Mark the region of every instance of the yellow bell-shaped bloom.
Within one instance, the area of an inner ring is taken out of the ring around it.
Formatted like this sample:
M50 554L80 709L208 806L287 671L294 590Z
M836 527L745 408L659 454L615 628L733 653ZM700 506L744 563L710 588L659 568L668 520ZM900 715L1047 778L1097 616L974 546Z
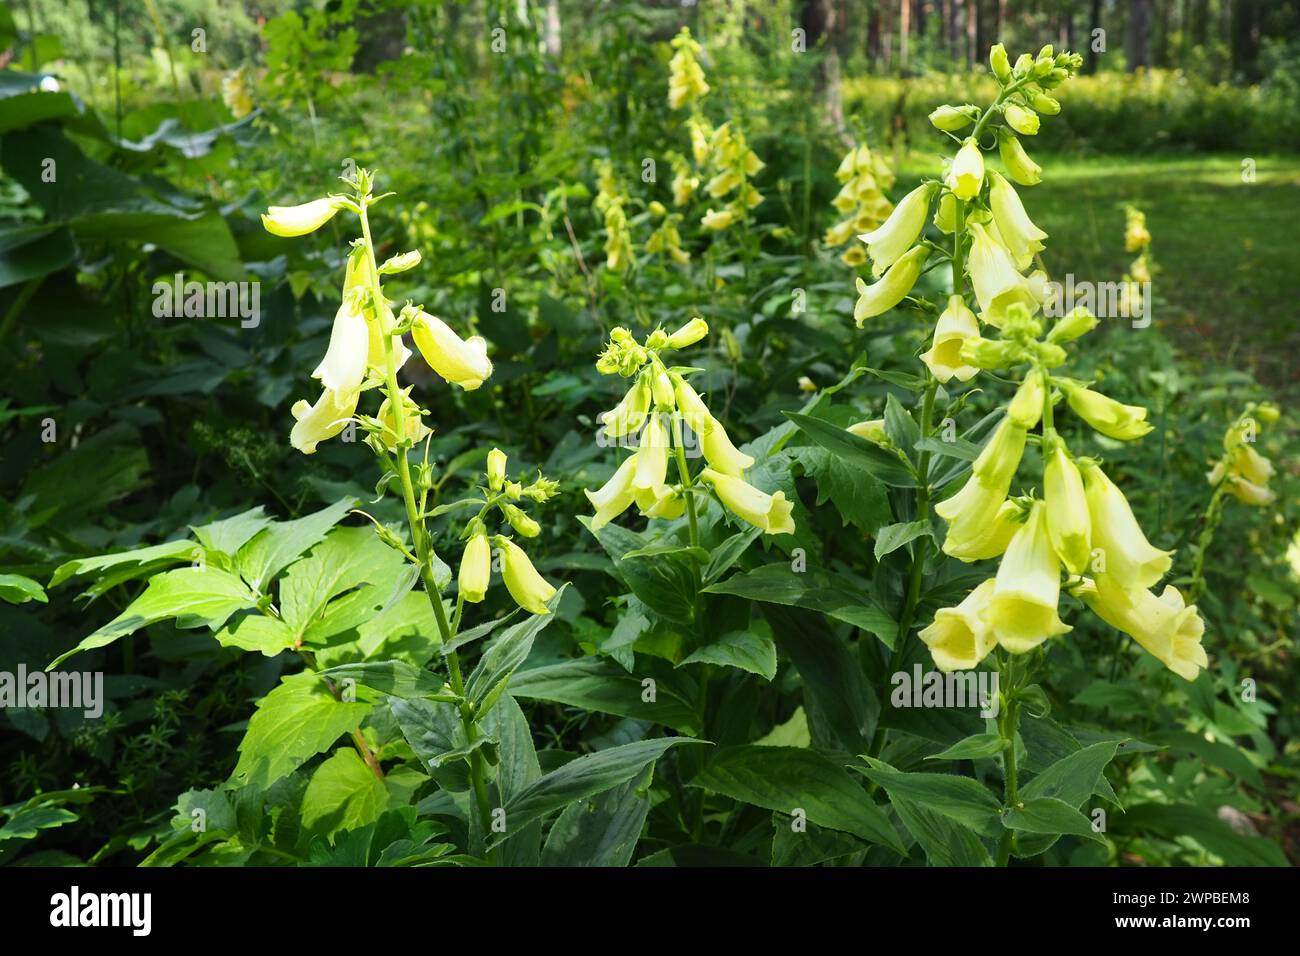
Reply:
M704 468L699 475L700 481L711 486L725 507L740 518L769 534L794 533L795 525L792 517L793 503L787 500L780 490L771 496L747 483L743 479L722 473L711 468Z
M972 237L972 244L965 268L970 276L977 300L982 311L981 319L1000 329L1008 309L1014 304L1023 304L1032 312L1038 305L1024 276L1018 271L1010 253L1004 246L994 240L985 225L972 222L967 227Z
M1118 440L1132 440L1143 436L1152 430L1152 426L1146 421L1147 409L1139 406L1126 405L1069 380L1060 380L1061 389L1065 392L1069 406L1077 415L1102 434Z
M290 409L296 422L291 431L290 440L292 447L306 454L314 454L319 442L327 440L342 432L355 412L360 392L356 390L344 393L326 389L314 405L305 400L299 401Z
M672 184L673 201L675 206L681 206L689 202L699 186L700 182L699 178L682 174L674 177Z
M846 430L859 437L884 447L890 444L884 419L876 419L859 422L849 426Z
M1057 440L1049 451L1045 447L1044 493L1047 522L1052 545L1062 562L1072 574L1081 574L1088 570L1091 559L1091 519L1088 503L1079 469L1067 452L1063 442Z
M1192 682L1209 663L1201 642L1205 625L1195 605L1186 606L1180 591L1168 585L1159 597L1146 588L1125 586L1109 574L1099 574L1074 591L1103 621L1134 638L1141 646L1182 678Z
M534 614L549 614L546 604L557 590L537 572L527 554L512 541L502 536L495 536L495 545L502 551L502 573L504 582L510 594L520 608Z
M919 277L928 256L928 248L918 245L909 250L892 264L881 279L868 287L860 277L857 281L859 296L854 309L855 321L860 328L866 319L882 314L893 308L907 296Z
M414 445L422 440L433 431L423 422L418 405L409 398L413 386L407 386L402 392L402 404L400 416L395 413L390 400L386 397L382 403L377 416L383 427L382 438L386 447L391 451L395 450L398 440L408 440Z
M985 523L965 522L956 525L966 536L955 535L950 525L942 550L950 556L967 563L994 558L1004 553L1011 539L1020 526L1021 509L1012 500L1004 499L991 519Z
M462 340L444 321L420 311L412 328L412 336L421 354L432 369L442 377L467 391L479 388L492 372L492 364L486 354L487 342L477 335Z
M931 349L921 355L921 359L938 381L945 384L954 377L963 382L975 377L979 369L964 362L961 357L961 348L966 342L980 339L977 317L966 305L962 295L951 295L947 307L937 322Z
M597 491L584 490L584 494L595 509L595 513L590 526L593 532L598 531L629 508L635 500L636 492L633 482L637 467L638 454L634 454L623 461L612 477Z
M476 603L483 601L490 582L491 568L491 548L487 534L480 525L465 546L458 573L458 585L459 595L469 602Z
M1042 502L1034 502L1025 523L1014 534L1001 561L986 618L999 644L1012 653L1027 653L1049 638L1072 630L1058 616L1060 564L1048 532L1045 507Z
M929 211L930 201L937 184L925 183L910 192L900 201L886 221L878 228L859 237L867 246L867 251L872 261L872 276L878 278L907 251L913 247L923 228Z
M968 139L955 156L948 171L945 181L947 186L956 197L964 201L969 201L978 195L983 183L985 170L982 152L974 139Z
M975 668L996 646L996 640L985 618L996 580L990 578L979 585L956 607L939 609L935 614L933 622L919 633L919 637L929 648L936 666L943 672Z
M731 441L724 428L717 420L710 418L709 424L701 438L702 449L705 459L713 470L735 477L742 477L744 470L754 465L754 459L738 450Z
M1267 457L1260 455L1249 443L1243 442L1234 446L1229 453L1229 471L1255 485L1266 485L1275 473L1275 468Z
M1032 186L1041 182L1041 167L1030 158L1014 133L1006 129L999 129L998 140L1000 157L1010 177L1018 184L1024 186Z
M1010 253L1017 268L1023 270L1030 265L1035 254L1044 248L1043 240L1048 236L1030 220L1016 191L1005 178L995 172L989 172L990 190L989 196L990 208L1000 236Z
M1020 385L1008 406L1007 417L1026 429L1034 428L1041 418L1045 399L1045 389L1042 376L1032 371Z
M933 219L934 225L942 232L951 235L955 228L956 218L956 198L950 193L945 193L940 196Z
M292 206L271 206L261 217L264 228L274 235L282 237L297 237L313 232L327 222L342 208L336 199L322 198L303 204Z
M1252 482L1239 475L1231 475L1227 478L1229 485L1229 492L1240 501L1251 506L1263 506L1273 503L1276 499L1276 493L1268 488Z
M997 523L1006 503L1007 488L1003 486L991 486L972 474L957 493L936 506L935 512L947 522L948 526L943 548L944 552L963 561L973 561L990 546L987 536Z
M1058 319L1052 327L1048 334L1048 341L1057 344L1069 342L1077 339L1097 326L1099 320L1084 307L1080 306Z
M626 393L621 401L612 409L604 413L602 419L605 435L612 437L621 437L636 431L642 427L650 410L651 398L651 389L646 375L641 375Z
M673 520L682 516L685 510L685 500L682 494L675 488L664 486L657 490L653 497L653 501L645 500L644 504L638 503L642 513L649 518L658 518L666 520Z
M1014 103L1006 104L1004 114L1007 124L1017 132L1023 135L1036 135L1039 129L1040 123L1038 115L1033 111Z
M637 462L632 484L635 489L642 490L657 488L665 483L667 468L669 442L667 432L658 414L651 414L639 437L638 448L635 458Z
M709 329L707 323L701 317L694 317L681 327L669 335L668 342L668 348L679 349L688 347L702 340L708 333Z
M989 487L1002 489L1004 495L1022 459L1027 437L1026 429L1008 416L1003 419L972 465L972 475Z
M346 296L336 313L326 354L311 376L320 380L324 388L342 392L358 389L366 376L370 332L364 315L358 307L355 296Z
M400 336L385 334L385 330L392 330L396 324L390 308L381 296L376 310L377 316L368 317L369 341L367 353L367 366L382 376L386 375L387 359L384 342L391 342L395 368L400 370L412 354Z
M736 212L729 207L716 211L709 207L701 221L701 227L713 231L722 231L734 224L737 220Z
M1100 548L1105 573L1114 579L1136 587L1147 588L1154 586L1171 568L1172 552L1159 550L1150 544L1134 516L1127 500L1122 492L1095 463L1085 460L1082 467L1082 476L1091 520L1093 548Z

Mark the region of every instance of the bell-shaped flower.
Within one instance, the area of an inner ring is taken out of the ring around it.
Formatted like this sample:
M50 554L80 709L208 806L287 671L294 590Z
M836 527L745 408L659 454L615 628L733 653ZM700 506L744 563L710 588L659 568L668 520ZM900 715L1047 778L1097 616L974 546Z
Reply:
M910 292L920 275L928 256L928 250L923 244L914 247L894 262L881 279L868 287L861 278L856 279L859 298L855 304L854 317L858 327L862 326L866 319L882 314L899 304Z
M964 522L957 526L960 531L966 532L964 537L954 534L951 525L945 540L942 551L950 556L967 563L997 557L1005 551L1011 539L1020 526L1021 509L1011 499L1004 499L991 520L983 524Z
M493 541L502 552L502 576L508 590L518 606L524 610L534 614L549 614L546 604L557 590L537 572L527 554L510 539L497 535Z
M704 457L712 469L726 475L741 477L744 471L754 464L754 459L738 450L731 441L723 426L715 419L709 418L709 425L700 438Z
M356 296L346 296L336 313L326 354L311 376L320 380L324 388L342 392L357 390L364 380L367 368L369 341L369 329L364 315L358 305Z
M492 372L492 364L487 355L487 342L477 335L463 340L443 320L420 311L412 327L412 336L423 358L437 374L467 391L479 388Z
M274 235L282 237L297 237L313 232L331 219L343 206L334 198L322 198L303 204L292 206L271 206L261 217L264 228Z
M919 633L919 637L929 648L936 667L945 672L975 668L996 646L996 639L985 620L985 616L995 585L995 580L991 578L981 583L957 607L943 608L936 611L933 622Z
M602 420L605 435L612 437L621 437L636 431L642 427L650 410L651 398L651 390L648 379L645 375L640 375L621 400L613 409L604 413Z
M943 549L945 553L964 561L977 560L966 555L981 553L988 546L987 535L995 525L1006 502L1007 487L1003 486L991 486L972 474L958 493L936 505L935 512L948 523Z
M985 170L982 152L974 139L968 139L955 156L949 168L945 181L947 186L958 199L969 201L978 195L983 183Z
M685 348L698 342L707 336L709 330L706 321L699 317L694 317L681 327L668 336L668 348L679 349Z
M1023 135L1036 135L1039 129L1040 123L1039 117L1034 111L1014 103L1008 103L1004 109L1004 116L1008 125L1017 132Z
M1105 574L1132 587L1148 588L1155 585L1171 568L1172 552L1159 550L1149 543L1136 519L1124 494L1095 463L1085 460L1082 467L1082 475L1091 523L1093 548L1100 549Z
M1044 248L1043 240L1048 236L1030 220L1016 191L1006 179L996 172L989 172L990 190L989 196L990 208L1000 236L1011 254L1017 268L1023 270L1030 265L1035 254Z
M1228 456L1230 462L1229 471L1255 485L1265 486L1275 473L1275 468L1267 457L1261 455L1247 442L1242 441L1232 448Z
M914 246L924 226L929 210L930 200L938 184L931 182L917 187L901 200L886 221L879 228L858 237L867 245L867 251L872 261L872 276L878 278L895 262Z
M1258 507L1273 503L1276 499L1276 493L1270 489L1250 481L1239 475L1228 475L1228 491L1242 503Z
M491 548L487 534L480 524L471 536L464 549L458 573L458 594L467 602L476 603L483 601L490 582L491 568Z
M662 485L661 489L656 489L652 500L643 500L645 504L639 503L640 511L648 518L656 518L671 520L681 517L685 510L685 499L678 489Z
M998 141L1000 157L1011 179L1023 186L1032 186L1041 182L1041 167L1028 156L1016 135L1008 129L1003 128L998 130Z
M1024 380L1008 405L1007 417L1026 429L1034 428L1041 418L1044 406L1045 388L1042 375L1032 371Z
M419 407L409 396L413 386L408 386L401 391L402 401L400 416L395 413L390 400L386 397L382 403L377 417L383 427L382 439L386 447L391 451L395 450L399 441L409 441L413 446L432 433L432 429L425 425L421 416Z
M382 376L386 375L387 359L385 343L390 341L394 356L394 364L396 369L400 370L412 354L400 337L384 331L394 329L396 322L390 308L381 296L377 305L367 319L369 337L367 367Z
M1001 561L986 617L1000 645L1013 653L1027 653L1049 638L1072 630L1058 616L1060 564L1048 532L1045 508L1042 502L1034 502L1025 523L1014 534Z
M1027 437L1027 430L1007 415L1001 422L972 465L972 475L990 487L1002 489L1004 495L1022 459Z
M1000 328L1009 307L1019 302L1034 311L1037 304L1025 278L1018 270L1008 250L993 239L988 230L983 224L972 222L967 227L972 237L971 249L966 264L982 314L983 321Z
M636 490L633 485L633 480L636 473L638 454L633 454L623 461L612 477L597 491L584 490L584 494L595 509L595 513L590 526L593 532L598 531L629 508L635 500Z
M743 520L769 534L794 533L795 525L792 517L793 503L787 500L781 490L770 496L739 478L725 474L710 468L705 468L698 475L700 481L711 486L724 506Z
M737 220L737 213L731 207L725 207L719 211L709 208L701 219L700 223L703 228L713 231L722 231L734 224Z
M1074 574L1081 574L1088 570L1091 560L1091 533L1092 521L1082 480L1078 467L1068 453L1063 442L1058 439L1054 441L1045 440L1044 454L1046 458L1043 481L1046 516L1052 546L1067 569Z
M657 488L665 483L667 471L669 442L667 432L658 414L651 414L639 437L638 448L636 455L637 462L632 484L635 489L640 490Z
M1192 682L1209 663L1201 642L1205 625L1195 605L1187 606L1180 592L1172 586L1167 586L1159 597L1146 588L1125 585L1109 574L1099 574L1073 591L1105 622L1134 638L1141 646L1182 678Z
M1139 406L1126 405L1072 381L1064 379L1059 381L1071 409L1096 430L1109 437L1119 440L1132 440L1143 436L1152 430L1152 426L1146 421L1147 409Z
M968 380L978 373L979 369L964 362L961 357L962 346L967 342L980 338L978 322L976 316L966 305L962 295L951 295L945 310L940 316L936 326L931 349L921 355L921 359L938 381L945 384L954 377L963 382Z
M318 444L341 433L355 412L360 393L356 390L345 393L326 389L314 405L305 400L296 402L291 410L296 422L291 431L290 440L292 447L306 454L313 454Z
M861 438L872 442L882 447L887 447L891 444L883 418L859 422L849 426L846 430Z

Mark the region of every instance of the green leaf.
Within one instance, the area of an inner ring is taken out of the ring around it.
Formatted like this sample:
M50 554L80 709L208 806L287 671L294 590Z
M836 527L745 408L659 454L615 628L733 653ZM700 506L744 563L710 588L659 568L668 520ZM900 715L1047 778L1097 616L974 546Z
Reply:
M603 793L579 800L567 806L551 827L541 859L542 866L562 866L623 867L629 864L644 825L650 806L646 788L652 775L652 769L648 764L638 776Z
M868 766L852 765L852 769L864 775L887 791L891 799L897 795L954 820L986 836L995 837L1002 828L998 825L1001 805L989 790L971 778L953 775L929 773L903 773L883 762L863 755L861 759L867 762Z
M1115 756L1120 742L1111 740L1100 742L1081 749L1053 763L1021 788L1019 794L1021 799L1028 800L1043 797L1056 798L1075 808L1080 807L1094 792L1104 769Z
M1023 805L1008 811L1002 819L1007 828L1036 834L1055 835L1072 835L1104 842L1100 834L1093 830L1091 823L1078 809L1055 797L1039 797L1022 801Z
M787 814L802 809L809 821L822 827L850 833L866 841L887 846L906 856L906 851L889 821L850 774L833 761L809 749L746 745L720 750L688 784L743 802Z
M909 522L893 524L880 528L876 535L874 550L875 557L878 560L918 538L931 533L931 527L929 522L925 520L918 520Z
M271 517L265 514L264 508L260 505L234 516L192 528L199 541L206 549L223 553L232 557L256 534L272 522Z
M381 541L370 527L342 527L334 529L303 558L294 562L280 580L279 607L282 620L300 637L334 597L363 583L380 584L394 581L403 569L404 557Z
M363 827L377 820L388 805L389 793L382 780L375 775L352 747L339 748L316 769L304 793L301 806L302 828L309 833L319 835Z
M454 760L463 758L485 742L487 738L479 738L472 748L467 741L458 708L450 703L420 699L396 699L391 702L391 710L405 738L418 758L432 771Z
M784 412L787 418L794 422L807 437L833 454L839 455L845 462L863 470L885 484L897 487L916 487L915 477L907 466L896 454L881 448L875 444L831 423L810 416L792 412Z
M1123 813L1112 814L1109 821L1112 835L1129 834L1145 838L1158 837L1173 841L1186 837L1194 840L1229 866L1258 866L1285 867L1290 865L1285 855L1276 843L1268 839L1239 834L1217 816L1212 809L1184 803L1150 803L1131 806Z
M547 603L550 613L543 615L531 615L504 631L485 652L467 681L465 689L467 698L479 707L480 718L487 710L482 707L491 692L495 690L499 693L498 685L507 680L528 657L536 635L552 621L567 585L562 585Z
M731 536L713 549L703 574L703 580L706 585L717 579L737 561L762 532L760 528L750 527Z
M868 631L892 648L897 630L893 617L853 584L823 572L811 569L796 573L787 563L766 564L706 587L705 592L729 594L749 599L814 610Z
M546 774L505 803L505 822L508 832L519 829L555 810L577 801L620 785L637 775L646 765L658 759L669 749L676 746L706 743L690 738L673 737L639 741L611 748L577 758ZM494 835L497 843L504 835Z
M265 788L295 769L312 756L327 749L341 736L358 728L372 706L366 703L345 703L335 699L319 676L313 673L302 673L287 677L258 703L239 748L240 757L231 779L241 785Z
M231 574L212 567L187 567L166 572L153 577L144 591L122 613L90 635L74 648L55 659L46 670L52 669L68 658L82 651L105 646L141 628L167 618L175 618L177 628L191 628L207 626L217 630L236 611L253 607L257 598L240 579Z
M295 646L295 636L288 626L278 619L263 615L257 614L238 617L213 634L215 638L222 646L236 647L246 651L258 652L268 657L273 657Z
M405 699L419 698L443 692L443 680L432 673L400 660L386 660L373 662L346 664L335 666L321 672L319 676L336 681L351 681L384 694Z
M607 659L584 658L558 664L528 669L515 675L510 684L510 693L521 698L545 700L593 711L657 723L692 736L701 733L700 718L688 699L666 681L656 679L654 700L646 700L646 689L641 676L628 673Z
M941 752L927 757L928 760L969 760L993 757L1002 752L1002 739L998 734L982 733L967 737Z
M138 569L170 563L191 563L198 554L198 546L192 541L183 539L117 553L76 559L61 564L55 571L48 585L52 588L74 576L84 575L126 565L130 565ZM119 582L130 578L118 578Z
M11 604L22 604L33 600L43 603L48 603L48 598L44 590L39 583L25 576L16 574L0 574L0 598Z
M970 829L916 802L901 796L891 795L889 800L905 826L925 852L930 865L940 867L991 867L993 862L986 847Z
M775 643L769 635L755 633L751 631L730 631L696 650L683 660L678 666L693 663L706 663L738 668L762 676L770 682L775 675L777 663Z
M282 570L308 549L322 540L331 528L338 523L356 503L356 499L346 498L326 508L297 520L273 523L259 532L240 548L235 559L243 578L258 592L264 592L270 581Z

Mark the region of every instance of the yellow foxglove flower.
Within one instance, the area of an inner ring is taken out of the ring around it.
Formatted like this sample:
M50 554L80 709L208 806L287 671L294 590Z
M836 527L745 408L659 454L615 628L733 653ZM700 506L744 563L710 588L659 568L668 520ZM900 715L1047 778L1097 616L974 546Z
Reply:
M1006 129L999 129L998 133L999 151L1001 159L1011 179L1023 186L1032 186L1041 182L1041 167L1030 158L1014 133Z
M359 391L344 393L326 389L314 405L304 400L299 401L290 409L296 422L291 431L290 440L292 447L306 454L313 454L318 444L341 433L355 412L359 396Z
M968 533L963 537L953 534L951 526L943 544L943 551L950 556L967 563L997 557L1005 551L1011 539L1020 526L1021 509L1012 500L1004 499L991 521L982 525L964 522L959 529Z
M954 377L963 382L967 381L979 372L979 368L966 364L961 358L961 350L964 343L980 338L978 322L974 314L966 305L962 295L951 295L947 307L937 322L931 349L920 357L937 380L945 384Z
M675 176L672 183L673 201L675 205L680 206L685 205L692 197L699 186L699 178L680 174Z
M710 208L701 219L701 226L706 229L714 231L722 231L734 224L737 219L735 211L729 207L716 211Z
M711 486L725 507L740 518L770 534L794 533L795 526L792 516L793 504L787 500L781 490L770 496L739 478L724 474L711 468L704 468L699 475L699 480Z
M651 389L646 375L640 375L621 400L613 409L604 413L602 419L605 435L612 437L621 437L636 431L642 427L649 412L651 401Z
M1243 503L1254 506L1263 506L1273 503L1276 499L1276 493L1270 489L1252 482L1238 475L1230 475L1228 479L1230 493Z
M590 526L593 532L598 531L629 508L635 500L636 490L633 486L633 479L636 472L638 455L634 454L624 460L613 476L598 491L585 490L584 494L596 511Z
M1060 565L1048 533L1045 508L1042 502L1034 502L1025 523L1014 534L1001 561L986 618L1000 645L1013 653L1027 653L1049 638L1072 630L1058 616Z
M965 201L969 201L978 195L982 186L985 172L982 152L974 139L966 141L954 158L945 180L947 186L956 197Z
M1068 314L1058 319L1048 334L1048 341L1057 344L1073 341L1090 331L1098 325L1098 319L1084 307L1080 306L1076 308Z
M502 536L496 536L494 540L502 552L503 563L502 568L503 579L510 594L520 608L534 614L545 614L550 612L545 603L555 594L556 589L538 573L525 552L509 539Z
M919 637L929 648L936 666L943 672L975 668L996 646L996 638L984 620L996 581L991 578L978 585L957 607L939 609L935 614L933 623L918 633Z
M867 246L867 251L872 260L872 276L878 278L907 251L913 247L923 228L929 212L930 201L937 183L926 183L913 190L898 203L890 217L878 228L859 237Z
M847 431L883 447L890 444L886 429L884 419L876 419L859 422L849 426Z
M1119 440L1132 440L1143 436L1152 430L1152 426L1146 421L1147 409L1139 406L1126 405L1069 380L1061 380L1060 384L1066 395L1070 408L1096 430L1109 437Z
M672 376L676 405L686 425L698 436L702 436L712 427L714 420L706 405L692 386L679 375L674 372Z
M492 364L486 355L487 342L477 335L463 340L442 320L421 311L412 328L412 335L421 354L433 370L445 379L468 391L477 389L492 374Z
M928 255L928 248L918 245L894 262L880 280L868 287L860 277L857 281L859 296L854 309L855 321L860 328L866 320L890 310L905 298L914 286L921 273Z
M699 317L694 317L681 327L669 335L668 342L668 347L674 349L682 349L697 343L707 336L709 330L706 321Z
M982 313L981 318L993 326L1000 328L1010 306L1019 303L1033 310L1037 304L1026 280L1019 272L1009 251L993 239L984 225L972 222L967 226L973 240L966 266Z
M951 193L943 193L936 205L936 210L933 220L934 225L944 233L951 235L955 229L956 199Z
M387 362L385 350L385 340L391 340L394 356L395 367L400 370L412 354L400 336L393 336L384 332L394 328L395 322L391 310L381 297L377 318L368 318L369 338L367 364L369 368L378 372L381 376L385 374Z
M669 443L667 434L658 414L651 414L641 433L636 457L637 463L632 485L636 490L654 489L664 484L666 479Z
M1030 265L1035 254L1044 248L1043 240L1048 236L1030 220L1015 189L998 173L990 171L990 208L1000 236L1010 252L1018 269L1025 269Z
M363 382L367 370L370 332L364 315L357 305L356 296L346 296L336 313L326 354L311 376L322 381L324 388L342 392L357 390Z
M1146 588L1126 587L1109 574L1100 574L1074 591L1105 622L1131 636L1145 649L1182 678L1192 681L1209 662L1201 643L1204 625L1195 605L1186 606L1180 591L1168 585L1159 597Z
M708 427L700 437L705 458L712 469L725 475L740 477L744 471L755 463L752 457L741 452L734 446L722 425L715 419L710 418Z
M1005 493L1022 459L1028 431L1008 416L1003 419L972 465L972 475L991 488L1000 488Z
M647 502L645 507L641 507L642 513L649 518L658 518L666 520L673 520L682 516L685 510L685 499L677 489L665 486L657 490L653 502Z
M399 440L408 440L414 445L433 432L423 421L418 405L408 397L413 387L408 385L402 392L402 407L400 419L393 409L389 398L384 398L377 416L383 427L382 437L385 445L391 451L396 449L396 445Z
M1033 111L1013 103L1005 105L1004 114L1007 124L1017 132L1023 135L1036 135L1039 129L1040 123L1038 115Z
M1018 388L1007 408L1007 417L1026 429L1034 428L1041 418L1044 406L1045 392L1042 375L1031 372Z
M322 198L303 204L292 206L271 206L261 218L264 228L274 235L282 237L296 237L311 233L329 221L342 207L334 198Z
M949 524L943 547L945 553L965 561L976 560L965 555L980 552L987 547L986 535L995 525L1006 501L1007 488L987 484L972 474L958 493L938 504L934 511Z
M1255 485L1265 485L1275 473L1274 467L1269 459L1261 455L1248 443L1243 440L1234 445L1228 452L1229 472L1238 476Z
M841 262L846 265L855 268L866 263L867 259L867 251L860 246L853 246L843 252L840 257Z
M500 491L504 484L507 456L498 448L494 448L488 453L486 472L489 483L489 488L493 491Z
M465 546L458 573L458 588L460 596L470 603L478 603L483 601L490 582L491 568L491 548L487 534L480 525Z
M1081 574L1088 570L1091 559L1091 531L1092 521L1079 469L1067 452L1063 443L1058 440L1050 451L1045 450L1044 493L1048 529L1052 545L1062 562L1071 573Z
M1142 589L1152 587L1170 570L1173 552L1159 550L1150 544L1134 516L1125 496L1095 463L1084 461L1082 475L1092 527L1092 545L1101 550L1105 573L1114 579Z
M502 509L508 522L514 530L524 537L536 537L540 532L540 525L532 518L515 505L503 502Z

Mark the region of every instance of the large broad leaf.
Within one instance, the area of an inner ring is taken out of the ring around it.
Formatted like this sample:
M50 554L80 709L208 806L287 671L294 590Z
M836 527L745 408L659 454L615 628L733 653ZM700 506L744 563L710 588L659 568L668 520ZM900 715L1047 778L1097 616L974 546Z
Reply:
M155 568L170 563L191 563L198 554L198 546L192 541L182 539L116 553L70 560L57 567L49 583L49 587L55 587L71 577L93 574L111 569L121 569L121 565L129 565L133 571L141 571L146 568ZM117 577L118 583L129 578Z
M303 796L300 812L302 828L310 834L320 835L362 827L373 822L382 814L390 799L389 791L353 748L341 748L315 770Z
M1104 741L1081 749L1055 762L1019 789L1019 797L1024 800L1046 797L1056 798L1078 809L1094 792L1104 769L1114 757L1119 745L1119 741Z
M760 566L750 571L739 573L705 588L705 592L729 594L749 599L814 610L868 631L892 648L897 632L897 626L891 615L858 588L827 573L813 569L797 572L784 562Z
M405 558L378 538L371 527L335 528L304 557L291 565L280 581L279 606L281 619L300 637L334 597L363 583L379 584L395 581L403 568Z
M636 776L645 766L661 757L665 751L675 746L704 743L690 738L674 737L640 741L611 748L580 757L543 776L506 802L504 816L507 833L515 831L548 814L574 802L620 785ZM497 842L506 837L504 833L494 836Z
M568 806L551 827L541 859L543 866L580 866L623 867L629 864L651 804L646 789L653 769L648 765L638 776L604 793L582 799Z
M1010 829L1024 831L1033 834L1053 836L1072 835L1103 842L1100 834L1094 831L1090 822L1078 809L1055 797L1037 797L1020 801L1018 806L1007 812L1003 818L1004 825Z
M356 504L356 499L345 498L322 510L296 520L274 523L260 531L239 550L236 561L242 575L257 592L263 592L274 576L314 545L321 541L332 527Z
M44 590L39 583L23 575L11 574L0 574L0 599L12 604L22 604L33 600L43 603L48 603L48 598Z
M802 810L809 821L823 827L850 833L864 840L890 847L905 855L906 851L889 821L850 774L833 761L809 749L746 745L722 750L688 783L736 800L787 814Z
M472 751L486 742L486 737L479 737L472 746L468 743L458 708L451 703L422 699L396 699L391 702L391 709L405 738L418 758L432 771L450 762L467 757Z
M161 573L151 579L145 591L114 619L95 631L74 648L54 660L47 669L51 669L75 654L93 648L105 646L143 627L168 618L174 618L178 627L187 628L207 626L217 630L234 612L255 606L257 598L243 581L231 574L212 567L188 567Z
M930 865L941 867L991 866L993 862L987 848L970 829L916 802L901 796L891 795L890 801L905 826L925 852Z
M770 681L775 675L777 665L775 644L771 636L753 631L730 631L694 651L682 661L682 665L694 663L709 663L721 666L735 667L761 676Z
M510 684L510 693L517 697L545 700L593 711L654 722L692 736L701 732L700 718L688 699L668 681L628 673L609 660L585 658L559 664L527 669L515 675Z
M480 717L491 709L491 704L502 691L512 674L527 658L536 635L553 620L555 609L562 599L566 585L562 585L548 602L549 614L533 615L505 630L485 652L466 683L466 696L477 706Z
M816 504L819 508L829 500L840 514L844 525L851 523L866 535L875 534L877 529L893 520L885 485L871 480L864 480L861 469L826 448L805 446L791 449L790 453L815 480L818 492Z
M503 806L541 777L542 773L527 719L513 697L506 693L482 723L482 731L497 743L497 753L494 806ZM506 866L535 866L539 864L542 829L541 821L536 821L527 827L510 832L504 844L499 847L498 862Z
M349 681L394 697L412 699L441 693L444 681L431 672L422 669L400 660L381 661L338 665L321 672L321 676L336 681Z
M868 476L888 485L899 487L915 487L915 477L904 461L895 454L832 423L807 415L791 412L785 412L786 417L796 424L807 437L826 450L837 455L847 464L860 469Z
M41 225L33 225L0 230L0 289L46 276L66 268L76 261L77 247L70 230Z
M234 516L192 528L199 541L206 549L223 553L232 557L255 535L273 521L260 505Z
M358 728L372 706L366 703L346 703L335 699L319 676L311 672L287 677L260 701L239 747L240 758L231 778L234 782L263 789L295 769L312 756L327 749L341 736Z
M999 821L1001 805L989 790L971 778L952 775L929 773L903 773L881 761L863 756L868 766L853 765L853 769L867 777L884 789L892 798L897 795L954 820L985 836L996 837L1003 831Z

